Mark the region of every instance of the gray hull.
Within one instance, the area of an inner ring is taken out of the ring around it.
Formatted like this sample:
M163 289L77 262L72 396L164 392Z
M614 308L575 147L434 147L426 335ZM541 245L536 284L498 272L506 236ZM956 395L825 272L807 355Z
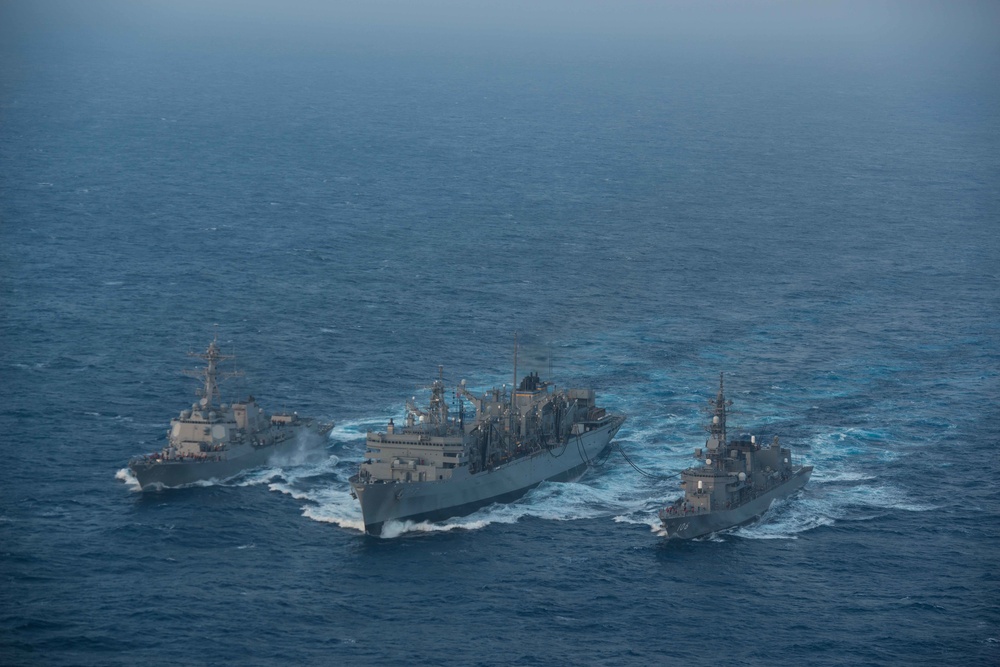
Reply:
M687 539L699 537L751 522L763 515L775 500L789 496L800 489L807 483L812 471L812 466L804 466L783 484L734 509L713 511L705 513L694 513L671 515L666 518L661 513L661 519L667 538Z
M129 463L129 468L143 490L169 487L178 487L209 480L225 480L249 469L264 466L275 456L291 454L303 443L299 437L293 436L273 445L261 447L246 445L226 453L228 457L220 461L206 460L147 460Z
M458 516L465 516L493 503L514 501L544 481L566 481L578 478L608 447L624 420L615 419L605 426L572 438L566 446L540 452L514 460L491 470L470 474L467 468L457 470L451 479L445 481L360 483L357 476L351 478L351 484L361 504L366 533L379 535L386 521L439 521Z

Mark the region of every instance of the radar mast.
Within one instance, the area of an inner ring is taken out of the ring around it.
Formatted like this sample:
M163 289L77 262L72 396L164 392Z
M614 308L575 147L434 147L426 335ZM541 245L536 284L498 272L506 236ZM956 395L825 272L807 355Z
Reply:
M214 399L221 403L221 394L218 386L220 380L243 376L242 371L218 372L218 362L235 359L235 355L223 355L219 346L216 335L204 353L189 352L189 356L204 360L206 364L203 368L181 371L185 375L203 380L203 387L198 390L198 394L201 398L199 402L201 409L210 409Z

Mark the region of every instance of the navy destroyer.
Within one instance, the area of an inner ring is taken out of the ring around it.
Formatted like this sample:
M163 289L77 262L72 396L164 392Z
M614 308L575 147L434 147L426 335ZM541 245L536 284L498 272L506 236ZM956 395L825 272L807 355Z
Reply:
M386 521L436 521L469 514L489 504L513 501L544 481L567 481L580 477L594 460L607 450L625 418L597 406L593 389L560 389L531 372L512 390L495 388L479 396L469 391L463 379L455 392L457 415L449 410L441 369L431 388L430 403L425 409L408 400L403 424L397 425L390 419L384 432L368 432L366 454L358 473L350 478L354 494L360 502L366 533L379 535Z
M246 469L263 465L276 455L292 453L307 443L311 434L324 435L332 429L333 423L322 424L311 419L300 418L296 413L266 414L251 395L245 400L230 404L222 403L218 383L222 378L237 376L239 372L220 372L217 364L235 357L223 354L214 339L204 353L190 355L206 361L205 367L183 373L203 380L203 385L199 392L200 400L171 420L167 445L160 451L132 458L127 465L142 489L180 486L210 479L227 479Z
M788 496L803 487L810 477L813 467L793 464L790 450L781 447L776 436L771 446L765 448L758 445L755 436L742 436L727 441L726 425L727 407L733 404L725 399L723 378L720 373L719 393L712 403L714 415L708 428L709 434L705 449L697 448L694 457L705 460L702 465L686 469L681 473L684 495L658 513L668 538L694 538L750 522L761 516L775 500Z

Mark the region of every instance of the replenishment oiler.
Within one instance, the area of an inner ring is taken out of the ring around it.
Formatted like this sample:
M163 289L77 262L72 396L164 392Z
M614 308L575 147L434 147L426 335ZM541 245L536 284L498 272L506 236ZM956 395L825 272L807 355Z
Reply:
M781 447L776 436L771 446L764 448L758 445L755 436L743 436L727 441L726 424L726 410L729 405L724 396L723 378L720 373L719 393L712 403L714 412L705 449L695 449L695 457L704 460L704 464L684 470L681 474L684 495L658 513L667 538L695 538L754 521L762 515L774 501L788 496L802 488L810 477L813 467L793 464L790 450Z
M408 401L403 425L397 425L390 419L384 432L368 432L365 458L358 473L349 480L360 504L366 533L379 536L386 521L439 521L468 514L493 503L512 502L544 481L567 481L579 478L593 461L606 452L625 418L597 406L593 389L559 389L530 372L512 392L502 387L478 396L467 390L464 379L454 392L458 404L457 415L450 413L441 369L432 387L429 405L425 410Z
M295 413L266 414L251 395L245 400L227 404L221 402L219 380L235 376L240 372L219 372L217 364L235 357L223 354L214 339L204 353L190 355L206 361L205 367L184 373L203 380L199 401L170 422L167 445L160 451L132 458L127 465L142 489L182 486L201 481L227 479L247 469L263 465L279 455L291 455L301 448L317 445L320 441L319 437L328 433L334 425L301 418Z

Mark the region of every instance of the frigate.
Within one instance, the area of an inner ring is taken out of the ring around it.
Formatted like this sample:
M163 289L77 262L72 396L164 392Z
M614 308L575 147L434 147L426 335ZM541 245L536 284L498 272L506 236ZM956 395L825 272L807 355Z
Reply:
M319 442L318 436L326 435L334 425L300 417L294 412L266 414L251 395L246 399L229 404L221 402L219 380L240 375L238 371L220 372L218 363L236 358L222 353L217 340L213 340L205 352L190 354L205 361L205 367L183 373L201 379L200 400L171 420L165 447L160 451L132 458L127 465L142 489L175 487L212 479L223 480L250 468L261 466L282 454L291 455L299 449Z
M714 408L705 449L697 448L694 455L704 463L681 472L683 496L658 512L668 538L694 538L751 522L760 517L775 500L786 497L802 488L810 477L813 467L793 464L790 450L781 446L776 436L769 447L760 447L755 436L743 435L727 441L726 423L727 409L732 403L724 398L724 378L721 373L718 396L710 403Z
M441 368L433 384L426 409L408 400L403 424L397 426L391 417L384 431L367 433L365 458L350 483L361 508L366 533L378 535L387 521L439 521L472 513L486 505L514 501L544 481L568 481L580 477L592 462L606 452L625 418L597 406L593 389L558 389L534 372L524 376L519 385L492 389L480 396L468 390L463 379L453 394L458 410L450 410ZM517 376L515 353L515 384Z

